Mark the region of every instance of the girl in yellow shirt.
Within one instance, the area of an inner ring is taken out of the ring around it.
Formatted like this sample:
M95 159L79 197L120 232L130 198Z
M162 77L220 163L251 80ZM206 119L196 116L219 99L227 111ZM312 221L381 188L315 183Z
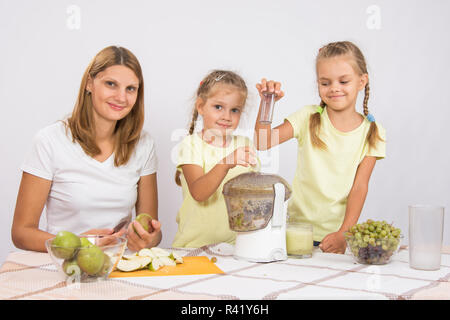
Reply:
M316 61L316 68L318 89L321 100L320 105L307 106L288 116L282 124L272 129L269 125L256 122L255 142L258 150L265 150L293 138L298 140L297 168L292 186L293 191L288 207L288 213L291 219L313 224L314 241L325 252L344 253L346 246L343 234L353 225L357 223L367 195L369 180L377 159L385 158L385 130L368 111L369 87L368 74L365 59L358 47L351 42L343 41L328 44L320 49ZM263 79L257 86L261 96L264 91L275 92L279 100L283 95L280 83ZM359 91L364 89L365 93L363 103L363 114L357 112L355 107Z
M230 71L216 70L209 74L201 81L197 91L193 115L188 136L179 144L176 177L176 183L182 187L183 197L183 202L177 216L178 229L172 244L173 247L197 247L220 242L235 243L235 233L229 228L228 217L225 203L222 193L223 184L232 178L242 173L250 171L257 163L256 154L250 140L246 137L232 134L239 124L241 115L244 109L248 93L246 84L240 76ZM193 132L199 115L202 115L203 129L199 132Z

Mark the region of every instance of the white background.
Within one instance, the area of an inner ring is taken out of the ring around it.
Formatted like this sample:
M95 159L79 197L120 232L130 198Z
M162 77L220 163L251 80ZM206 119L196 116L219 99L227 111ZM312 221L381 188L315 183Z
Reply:
M319 103L315 79L314 59L319 48L330 41L347 40L355 42L365 54L368 63L371 92L368 109L387 130L387 157L377 163L370 182L369 193L361 216L362 220L372 218L392 222L403 230L406 242L408 235L408 204L438 204L446 207L448 224L450 204L449 125L448 73L450 69L449 13L450 0L381 1L347 0L294 1L238 0L141 1L137 0L117 1L43 1L16 1L0 0L0 97L2 117L1 125L0 264L13 249L10 232L21 173L19 167L31 145L32 138L38 130L66 116L73 109L83 72L96 53L106 46L119 45L130 49L139 59L144 71L146 113L145 128L155 138L159 160L158 182L159 198L159 215L163 228L162 246L170 246L177 228L175 218L182 199L181 190L174 182L175 165L172 160L172 151L178 141L172 135L188 127L194 94L202 77L215 67L237 71L247 82L250 92L246 116L241 121L241 129L248 130L254 126L258 102L255 84L263 77L282 81L286 96L278 105L273 122L278 125L286 116L307 104ZM292 140L271 151L274 166L270 169L292 182L296 163L296 142ZM444 230L444 242L450 245L450 232ZM360 102L356 108L362 111Z

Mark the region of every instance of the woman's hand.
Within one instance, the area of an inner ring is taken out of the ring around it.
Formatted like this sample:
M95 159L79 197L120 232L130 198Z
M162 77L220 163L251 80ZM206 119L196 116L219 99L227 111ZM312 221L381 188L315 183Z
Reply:
M254 149L248 146L244 147L240 147L238 148L223 159L221 162L223 164L229 165L230 168L234 168L236 165L240 165L245 167L252 166L256 166L257 164L256 153Z
M281 83L272 80L268 81L264 78L263 78L260 83L256 84L256 89L257 87L261 99L263 99L263 92L274 92L275 94L275 101L277 101L281 99L284 95L284 93L281 89Z
M328 234L325 238L324 238L319 246L319 247L323 252L332 253L338 253L342 254L345 253L346 246L346 242L344 238L344 236L342 232L336 232Z
M135 221L131 222L128 226L127 233L128 244L127 242L128 248L132 251L138 251L144 248L152 247L158 244L160 240L160 235L159 235L161 227L161 223L157 220L153 218L152 223L153 230L151 232L147 232L142 226L139 222Z

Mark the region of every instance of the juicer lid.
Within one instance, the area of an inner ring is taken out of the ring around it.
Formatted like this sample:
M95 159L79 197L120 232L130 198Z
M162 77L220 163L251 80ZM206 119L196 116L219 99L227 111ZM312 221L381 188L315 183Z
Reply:
M290 198L291 192L291 188L288 182L280 176L273 174L268 174L256 172L247 172L239 175L231 179L226 183L225 183L222 191L225 196L243 196L247 197L256 196L263 196L265 197L270 195L274 196L274 185L277 183L282 183L285 187L285 201Z

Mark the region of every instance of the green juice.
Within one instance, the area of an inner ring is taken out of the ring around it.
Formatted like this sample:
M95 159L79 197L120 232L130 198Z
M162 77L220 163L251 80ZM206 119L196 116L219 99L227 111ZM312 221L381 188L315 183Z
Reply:
M295 225L289 225L288 223L286 230L286 247L288 255L293 256L306 257L312 255L313 245L313 234L312 229L303 226Z

